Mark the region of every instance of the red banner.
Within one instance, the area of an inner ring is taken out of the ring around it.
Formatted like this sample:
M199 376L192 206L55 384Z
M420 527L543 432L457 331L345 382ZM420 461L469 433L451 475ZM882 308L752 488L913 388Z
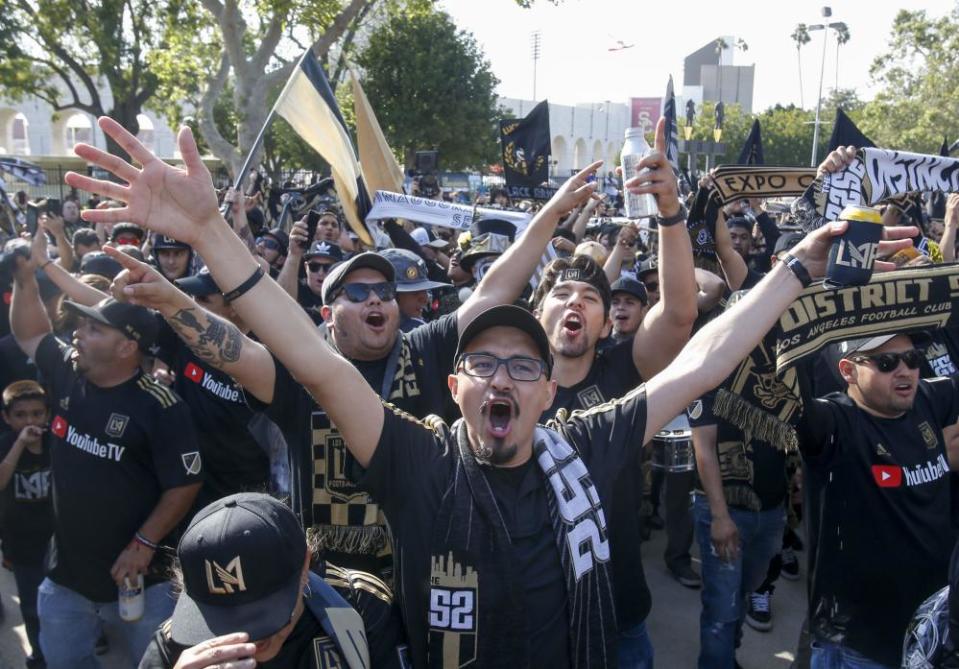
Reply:
M653 132L661 115L662 103L662 97L655 97L653 98L631 98L630 102L631 116L630 127L643 127L646 133Z

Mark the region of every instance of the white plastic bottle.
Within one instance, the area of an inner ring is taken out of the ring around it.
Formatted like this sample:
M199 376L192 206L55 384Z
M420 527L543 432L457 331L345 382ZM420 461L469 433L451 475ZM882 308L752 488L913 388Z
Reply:
M622 149L621 162L624 183L638 174L638 163L652 151L644 136L643 128L628 128L625 133L625 142ZM624 197L626 217L630 219L636 219L653 217L659 213L655 198L652 194L634 195L624 188Z

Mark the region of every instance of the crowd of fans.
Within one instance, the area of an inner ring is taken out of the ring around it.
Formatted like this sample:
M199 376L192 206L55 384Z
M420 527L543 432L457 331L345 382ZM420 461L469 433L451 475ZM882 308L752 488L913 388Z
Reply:
M660 147L642 163L650 171L624 188L655 195L661 216L641 223L622 218L622 194L596 192L596 163L570 178L547 203L517 202L494 190L484 206L528 213L525 226L488 214L463 231L395 219L375 223L377 247L369 247L347 224L339 203L323 194L290 208L294 183L271 206L264 192L215 191L187 132L180 135L183 170L164 165L109 119L100 124L141 167L81 146L80 156L116 175L120 184L69 174L73 194L26 232L26 207L8 212L0 318L2 546L5 565L13 569L31 650L27 667L93 667L110 639L139 667L476 666L654 666L646 620L656 610L644 577L642 544L655 529L667 532L665 563L679 584L702 590L699 667L734 667L744 624L765 632L773 627L776 579L808 579L810 611L796 650L800 667L899 667L907 625L918 605L945 585L955 539L950 448L959 412L959 341L951 330L847 340L802 366L804 411L795 423L799 452L750 436L714 413L715 390L804 286L793 260L820 278L833 228L804 234L783 200L740 200L720 211L712 262L697 262L685 223L695 192L682 194ZM898 265L921 266L955 260L959 195L926 209L885 207L885 255ZM914 486L887 486L881 472L928 465L934 473ZM143 611L127 621L117 593L140 583ZM820 169L841 170L849 154L841 149ZM939 659L948 663L952 643L942 638Z

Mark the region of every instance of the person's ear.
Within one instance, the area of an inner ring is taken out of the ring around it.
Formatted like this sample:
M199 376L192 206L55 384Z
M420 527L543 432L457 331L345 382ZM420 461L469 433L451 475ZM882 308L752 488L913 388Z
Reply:
M448 387L454 402L457 400L458 388L458 378L456 374L449 374L448 377Z
M855 363L848 359L843 358L838 361L838 368L841 376L848 385L856 385L858 380L858 376Z
M320 311L321 316L324 322L328 324L328 327L332 326L332 322L331 318L332 314L332 310L330 306L326 305L322 305Z
M611 332L613 324L611 319L607 314L600 336L601 338L605 338L609 336Z

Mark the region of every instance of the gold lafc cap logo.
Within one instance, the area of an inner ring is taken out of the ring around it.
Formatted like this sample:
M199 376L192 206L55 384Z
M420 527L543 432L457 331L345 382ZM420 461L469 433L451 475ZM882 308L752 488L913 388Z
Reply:
M206 578L210 594L232 594L236 591L243 592L247 590L243 575L241 559L237 555L224 568L215 561L205 560Z

